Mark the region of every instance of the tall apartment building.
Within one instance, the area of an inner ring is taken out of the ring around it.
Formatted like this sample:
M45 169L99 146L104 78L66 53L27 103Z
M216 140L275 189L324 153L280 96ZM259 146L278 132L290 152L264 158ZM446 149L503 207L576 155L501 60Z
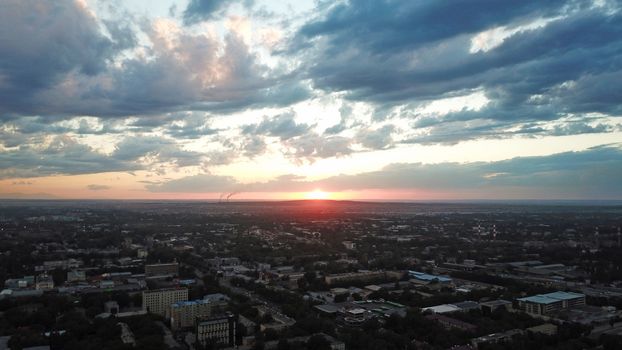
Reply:
M172 330L187 328L194 326L196 319L201 318L209 317L213 315L211 302L204 300L195 300L193 301L181 301L171 305L171 326Z
M143 310L169 318L171 317L171 305L178 302L188 300L188 289L184 288L172 288L170 289L166 289L143 291Z
M172 263L167 263L151 264L145 265L145 274L147 277L152 276L170 275L177 276L179 273L179 265L176 261Z
M221 294L211 294L205 296L203 300L184 301L178 302L171 305L171 328L174 330L193 327L198 317L199 318L204 318L224 314L228 305L229 298Z
M234 315L230 313L226 314L197 320L196 329L197 341L203 346L211 342L221 345L232 346L235 344L236 330L236 320Z
M577 306L585 305L585 295L583 294L568 292L556 292L522 298L517 299L519 303L519 309L530 314L545 315L565 309L570 309Z

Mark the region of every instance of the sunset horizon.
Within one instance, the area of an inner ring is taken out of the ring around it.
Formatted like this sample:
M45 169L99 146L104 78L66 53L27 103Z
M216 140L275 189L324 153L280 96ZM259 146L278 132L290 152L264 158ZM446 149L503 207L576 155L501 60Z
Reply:
M548 1L540 3L508 4L487 0L459 3L425 0L409 2L373 1L208 1L204 0L103 2L92 0L66 0L51 2L5 0L0 3L0 177L0 199L216 199L234 192L233 199L442 200L622 200L622 62L622 11L617 1Z

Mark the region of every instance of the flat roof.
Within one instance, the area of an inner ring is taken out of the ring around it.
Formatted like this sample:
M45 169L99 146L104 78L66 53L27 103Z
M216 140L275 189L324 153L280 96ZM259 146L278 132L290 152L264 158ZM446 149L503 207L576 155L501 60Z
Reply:
M578 293L568 292L559 291L551 293L532 296L518 299L519 301L523 301L541 304L550 304L558 302L565 300L571 300L584 297L586 295Z
M480 305L493 306L498 306L512 304L511 302L506 300L500 299L496 300L489 301L483 302L481 302Z
M422 311L428 311L428 310L439 314L457 311L461 310L460 308L454 305L450 304L443 304L441 305L440 305L428 307L423 308Z
M417 271L413 271L411 270L410 269L409 274L415 278L418 279L426 281L432 281L436 279L440 282L449 282L453 280L449 277L437 275L433 275Z
M324 304L322 305L317 305L313 307L316 308L316 309L326 313L335 313L337 312L339 308L337 306L330 304Z
M208 300L198 299L200 300L185 301L181 301L171 304L171 307L178 307L195 305L204 304L208 304L212 303Z

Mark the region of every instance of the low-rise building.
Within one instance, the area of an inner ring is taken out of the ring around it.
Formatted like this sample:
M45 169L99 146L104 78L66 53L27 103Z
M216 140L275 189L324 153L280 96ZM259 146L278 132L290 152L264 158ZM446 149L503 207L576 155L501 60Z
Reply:
M518 335L522 335L523 331L519 329L515 329L500 333L495 333L487 335L472 339L471 343L476 349L480 346L484 344L492 344L509 341L514 337Z
M547 335L553 335L557 334L558 328L556 325L550 323L546 323L541 325L532 327L525 329L529 332L542 334Z
M510 310L512 306L512 302L506 300L498 299L500 300L495 300L483 302L480 303L480 307L482 311L485 315L488 315L496 311L501 309Z
M425 319L431 320L437 322L447 329L458 329L471 332L476 330L477 327L474 325L457 319L442 315L437 314L425 315Z
M43 274L36 277L36 289L39 290L53 289L54 288L54 284L53 280L51 276L46 274Z
M179 273L179 265L176 261L172 263L167 263L151 264L145 265L145 274L147 277L154 276L171 275L176 277Z
M558 292L538 295L517 299L519 303L519 309L530 314L541 315L545 315L566 309L570 309L578 306L585 305L585 296L584 294L569 292Z
M72 270L67 272L67 282L69 283L85 281L86 279L86 274L84 270Z
M382 271L362 271L358 272L335 274L325 276L325 280L326 284L330 285L346 283L355 282L365 282L382 279L386 278L386 272Z

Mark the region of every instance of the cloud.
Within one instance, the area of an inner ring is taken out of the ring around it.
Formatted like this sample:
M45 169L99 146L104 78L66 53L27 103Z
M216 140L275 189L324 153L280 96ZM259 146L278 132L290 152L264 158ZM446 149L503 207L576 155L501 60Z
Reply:
M293 157L296 161L301 162L304 160L312 162L317 158L325 158L345 156L350 154L354 151L351 148L352 141L350 138L339 136L325 136L314 133L311 133L285 141L284 144L288 150L286 155Z
M470 198L495 198L570 199L587 198L614 199L622 197L622 186L618 174L622 173L622 144L590 148L584 151L559 153L547 156L521 157L495 162L451 163L426 164L416 163L391 164L380 170L352 175L339 175L314 181L306 180L298 176L286 175L267 182L243 184L230 177L210 175L198 175L170 181L159 185L147 186L148 190L155 192L225 192L230 191L253 192L303 192L321 188L326 191L400 190L425 193L437 192L445 195L449 198L461 197Z
M157 184L146 184L146 189L152 192L193 192L197 193L208 192L230 192L234 190L234 188L239 187L239 185L234 178L227 176L221 176L209 174L200 174Z
M347 99L374 103L377 109L389 111L394 117L419 118L418 108L433 101L483 91L489 103L482 108L438 114L434 120L439 124L455 121L490 120L509 124L537 121L553 121L573 115L596 113L618 117L622 112L622 89L612 89L622 77L622 13L617 2L609 2L602 6L586 1L502 2L481 0L461 5L455 1L375 2L351 1L328 7L327 11L310 20L301 28L292 42L292 50L303 50L305 70L315 87L330 92L342 92ZM527 29L512 31L487 50L472 51L472 40L481 33L505 26ZM339 124L326 131L332 133L343 131L344 126Z
M186 8L183 13L183 20L186 25L196 24L196 23L212 19L219 15L232 4L237 2L242 4L247 7L253 6L254 0L237 1L225 0L190 0Z
M310 89L282 65L272 69L264 64L238 31L231 28L222 34L197 32L178 25L175 21L166 18L146 19L128 23L127 18L114 21L95 17L94 12L74 1L64 0L45 4L34 1L10 1L4 4L0 16L0 91L4 98L0 107L0 118L7 120L18 116L55 115L69 118L76 115L106 118L125 118L135 116L146 116L182 111L215 111L221 113L231 113L251 107L265 107L289 105L310 96ZM143 39L138 46L138 36Z
M243 134L256 135L263 135L267 136L278 137L282 140L285 140L308 133L311 130L312 126L304 123L297 123L295 120L295 114L292 110L287 112L273 117L264 117L263 121L258 124L252 124L244 126L242 130Z
M117 143L113 152L109 154L99 152L68 135L53 136L50 140L42 139L43 145L24 144L15 149L0 152L0 179L9 178L24 178L55 175L64 175L87 174L121 171L152 170L160 173L163 167L173 168L200 165L204 160L203 155L196 152L183 150L176 142L159 137L140 136L136 137L127 137Z
M389 124L376 129L372 129L368 128L360 130L356 136L356 140L360 143L365 147L369 149L379 150L388 148L393 145L393 139L392 134L396 131L395 126Z
M123 26L114 22L109 22L105 25L108 29L110 36L106 36L101 33L98 22L86 8L75 1L67 0L44 2L33 0L6 0L0 6L0 93L3 97L0 111L5 113L31 111L33 107L28 107L39 94L62 83L70 74L77 74L89 77L93 77L105 71L108 63L118 52L135 44L133 33L127 32Z
M105 185L91 184L87 186L87 190L88 189L92 191L99 191L108 190L112 187Z
M46 145L41 147L37 147L30 145L23 145L15 150L0 152L0 178L23 178L64 174L82 174L115 171L137 170L142 167L135 162L119 160L97 152L88 146L79 143L73 138L66 136L57 136Z

